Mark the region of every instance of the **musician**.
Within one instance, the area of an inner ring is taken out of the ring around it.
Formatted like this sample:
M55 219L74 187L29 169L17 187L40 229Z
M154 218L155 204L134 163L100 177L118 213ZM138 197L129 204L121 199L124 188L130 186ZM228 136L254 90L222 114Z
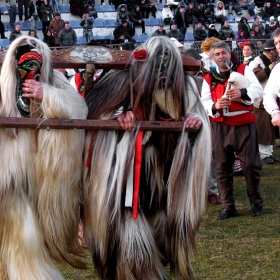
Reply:
M206 75L202 87L202 101L206 111L211 118L212 126L212 136L215 144L213 148L213 154L215 167L217 175L217 180L222 202L222 210L217 219L222 220L239 215L235 207L235 203L233 193L233 172L234 150L241 163L247 185L247 193L249 197L251 208L250 212L252 216L259 216L262 212L263 200L260 194L259 184L260 180L261 162L259 156L257 141L257 134L255 124L255 117L252 112L252 104L262 95L262 88L254 74L250 68L244 64L238 66L231 64L230 48L226 42L217 42L211 46L211 50L214 60L218 67L213 71ZM236 87L226 90L229 80L233 80L234 76L237 81L235 81ZM238 71L231 73L226 64L231 65L231 70ZM242 80L242 84L238 83Z
M269 113L264 109L263 103L263 99L262 97L254 103L253 111L257 118L256 123L258 134L258 139L260 156L263 164L272 164L275 162L279 162L279 159L273 155L273 146L275 143L275 130L271 122L271 117ZM264 89L272 71L276 64L276 60L277 54L273 38L264 43L263 48L263 53L255 58L251 63L249 67L253 70L256 76Z

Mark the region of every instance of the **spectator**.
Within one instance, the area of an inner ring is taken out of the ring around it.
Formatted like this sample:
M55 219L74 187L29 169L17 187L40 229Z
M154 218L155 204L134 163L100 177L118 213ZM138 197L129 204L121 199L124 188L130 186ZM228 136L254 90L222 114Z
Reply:
M201 4L197 4L197 5L194 9L195 17L197 21L197 22L201 22L205 28L206 29L208 29L208 27L205 22L206 22L205 17L205 13L204 8Z
M203 29L203 26L201 21L198 21L196 30L194 31L193 35L195 40L198 41L203 41L207 36L207 31L206 33L205 29Z
M248 23L248 22L247 18L243 17L242 16L238 24L238 31L242 30L243 32L245 37L248 38L249 36L250 31L251 29Z
M52 7L53 11L53 12L60 13L59 8L59 1L57 0L50 0L50 6Z
M6 6L8 10L10 21L9 21L11 29L14 29L15 28L16 14L16 7L17 1L15 0L5 0L6 4Z
M240 5L242 9L243 8L247 9L248 12L251 17L255 15L255 10L254 12L255 7L254 0L243 0L242 4Z
M227 19L224 4L222 1L218 1L217 4L215 11L215 18L217 22L221 23L221 27L223 27L225 20Z
M36 0L31 0L28 7L28 16L29 20L31 23L31 29L37 31L38 31L39 13L39 7Z
M140 3L140 9L142 13L144 18L149 18L150 9L149 0L141 0Z
M174 25L171 25L171 29L167 34L168 37L171 38L175 38L179 41L184 41L184 39L181 32L177 29L177 25L176 24L172 24Z
M279 28L280 26L280 16L278 16L277 19L276 24L276 28Z
M266 2L266 4L263 9L262 14L262 18L264 21L268 21L271 16L272 18L273 14L273 9L270 2Z
M215 19L214 15L215 13L214 6L212 5L211 4L208 0L206 3L205 14L205 19L206 23L210 24L214 23Z
M117 12L117 23L120 24L121 24L122 20L127 20L125 21L129 22L129 12L127 10L125 5L123 3L121 6L120 4L119 10Z
M167 33L165 29L164 31L164 25L162 24L161 23L158 27L158 29L152 33L151 37L160 36L167 36Z
M173 17L174 17L169 7L169 5L165 4L163 9L162 12L162 19L165 25L169 25L171 26L173 22Z
M149 4L151 13L152 13L152 17L156 18L156 13L158 9L157 10L158 5L158 1L156 0L149 0Z
M277 5L273 7L273 15L276 19L279 15L280 17L280 0L277 0L276 4Z
M49 5L48 0L44 0L44 2L40 8L41 17L42 23L42 31L43 33L48 29L50 22L52 19L53 10L51 6Z
M10 33L10 38L9 36L10 43L11 43L17 38L21 36L22 36L21 29L21 25L18 23L16 23L15 26L15 30Z
M55 45L55 38L52 33L50 29L47 29L44 34L44 40L43 38L44 43L45 43L50 47L54 47Z
M184 7L180 6L178 11L176 13L174 18L174 22L177 24L177 27L181 33L183 38L185 38L186 31L188 26L188 17ZM193 23L193 30L195 30L194 25Z
M55 39L55 46L59 46L59 44L58 37L61 30L65 27L65 23L63 19L61 19L61 17L59 13L55 13L54 15L54 19L50 22L49 28Z
M208 34L208 38L215 37L215 38L219 38L219 32L216 30L215 25L216 24L210 24L209 27Z
M65 26L60 32L58 37L58 41L60 46L72 46L76 45L77 41L77 38L76 33L71 27L69 21L65 21Z
M77 15L81 17L82 17L83 9L82 11L83 1L81 0L69 0L70 9L70 13L73 15Z
M98 15L94 7L94 6L90 0L84 7L84 12L86 12L90 15L88 16L94 19L98 18Z
M1 39L7 39L7 37L5 37L5 30L4 25L1 19L1 15L4 14L8 14L7 10L6 12L0 12L0 29Z
M236 40L236 42L238 45L241 41L242 44L245 40L246 41L247 38L244 33L243 30L239 30L238 33Z
M134 9L132 11L130 15L130 18L134 29L134 31L136 26L141 26L142 30L142 34L145 34L145 22L143 20L143 16L139 5L136 5Z
M260 194L259 184L261 176L261 162L259 156L257 142L257 132L254 124L255 118L252 112L252 105L257 99L261 97L262 89L256 77L250 68L243 64L239 66L231 64L231 56L229 46L224 42L217 42L211 46L211 51L218 68L205 76L201 92L202 102L206 111L211 118L212 124L213 150L213 160L216 170L218 186L220 191L222 203L222 210L218 217L219 221L239 215L235 207L235 203L233 193L233 169L232 164L234 160L233 150L240 160L245 177L247 188L247 192L251 207L250 212L253 217L261 215L262 212L263 200ZM225 93L227 83L229 79L233 79L225 62L230 65L234 75L238 81L235 88L228 89ZM241 99L241 103L233 100L237 98ZM227 112L232 112L235 114L227 114ZM222 110L227 107L229 110Z
M29 18L28 14L29 0L19 0L17 1L18 5L18 10L19 22L25 21L27 22ZM24 7L24 21L23 18L23 5Z
M37 39L39 39L39 36L38 38L37 34L35 30L31 30L28 32L28 36L33 37Z
M135 30L131 27L128 24L127 20L125 19L123 19L120 25L115 28L113 32L114 38L116 40L123 40L123 42L126 38L129 42L136 43L136 41L132 38L135 34Z
M238 61L238 64L243 62L243 56L241 46L243 43L243 41L240 41L236 43L236 48L233 49L232 54L233 52L236 56Z
M241 46L243 58L243 60L241 60L244 64L249 65L254 59L254 48L253 44L249 41L246 41L242 43Z
M83 29L83 33L84 43L86 44L93 40L93 32L92 32L94 20L91 16L90 18L89 15L86 11L83 15L82 19L80 23L80 27L81 25Z
M270 21L266 23L265 26L265 33L266 33L265 37L267 38L271 38L272 36L272 34L275 30L277 26L276 23L275 19L272 15L269 20Z
M255 17L254 22L252 25L251 29L254 30L255 30L256 25L257 26L259 27L259 31L260 31L263 37L261 38L264 38L265 34L265 29L261 22L260 21L260 17L256 16L258 17Z
M224 0L224 4L225 10L228 10L228 14L232 14L232 10L234 10L237 15L242 15L242 13L239 5L238 0L231 0L233 1L228 0Z
M254 37L256 37L254 38L260 40L264 38L264 36L261 32L259 26L255 26L255 28L250 32L254 31L255 35Z
M138 5L138 1L136 0L127 0L126 4L127 2L127 9L129 12L130 14L132 10L135 9L135 6Z
M183 23L182 21L184 20L184 24L187 26L185 28L189 27L189 24L192 24L193 30L194 33L195 29L195 24L197 24L197 20L195 16L194 5L191 3L190 3L187 10L182 6L179 7L179 11L175 13L175 22L177 25L180 30L180 28L178 22L178 21L182 22L180 23L180 27ZM181 15L185 14L184 15L184 16Z
M231 49L232 47L232 40L236 38L235 37L233 30L230 28L229 23L226 19L226 21L225 21L223 26L219 31L219 39L222 40L226 41L230 47Z

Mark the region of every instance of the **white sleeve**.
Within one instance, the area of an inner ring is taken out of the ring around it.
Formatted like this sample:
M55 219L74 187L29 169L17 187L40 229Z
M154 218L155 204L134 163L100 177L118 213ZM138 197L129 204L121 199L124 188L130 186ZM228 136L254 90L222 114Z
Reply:
M202 85L201 96L201 101L208 116L214 117L218 117L221 115L217 112L214 116L212 110L214 102L212 98L211 91L210 92L210 87L206 80L204 80Z
M250 99L251 104L258 100L258 99L262 97L263 91L263 89L257 78L252 70L247 66L245 68L244 75L248 80L249 81L249 85L247 89L247 94Z
M263 103L265 108L268 113L272 115L278 112L280 112L279 107L277 103L277 99L280 95L280 80L279 78L280 64L277 64L273 69L271 73L264 89L263 99Z

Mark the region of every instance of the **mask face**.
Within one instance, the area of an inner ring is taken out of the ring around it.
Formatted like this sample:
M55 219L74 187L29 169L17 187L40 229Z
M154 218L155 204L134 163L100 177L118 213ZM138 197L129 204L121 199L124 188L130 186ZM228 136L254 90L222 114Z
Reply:
M30 99L22 97L24 93L22 89L23 82L27 79L34 79L38 81L40 80L40 74L42 62L42 56L34 46L29 45L19 46L16 57L17 65L17 87L16 94L17 106L22 116L26 117L30 117Z

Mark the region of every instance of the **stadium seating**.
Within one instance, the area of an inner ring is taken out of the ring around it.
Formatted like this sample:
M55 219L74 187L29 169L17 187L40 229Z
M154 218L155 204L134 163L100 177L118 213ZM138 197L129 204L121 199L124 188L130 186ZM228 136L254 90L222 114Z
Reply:
M70 13L70 6L68 5L59 5L59 9L60 13Z
M72 29L76 29L81 28L80 23L80 21L76 20L70 20L69 22Z
M9 39L0 39L0 47L3 48L7 48L9 45L10 44Z
M31 28L31 23L29 22L22 22L20 23L21 27L21 30L28 30L28 32Z
M117 27L117 23L116 20L112 19L105 20L105 24L104 22L105 27L112 28L113 28Z
M94 23L94 27L99 28L101 28L106 27L106 26L103 19L95 19Z

